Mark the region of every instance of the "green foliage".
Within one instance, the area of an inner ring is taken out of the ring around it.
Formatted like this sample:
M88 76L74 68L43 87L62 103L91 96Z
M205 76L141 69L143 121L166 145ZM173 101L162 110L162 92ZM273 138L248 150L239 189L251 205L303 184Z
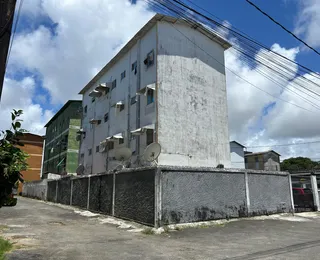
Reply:
M0 260L4 260L5 258L4 259L4 254L12 249L12 244L8 241L0 237Z
M9 196L12 192L12 188L17 185L19 181L23 182L22 176L20 172L27 169L28 166L26 160L28 156L26 153L21 150L18 146L24 146L18 139L27 131L21 128L21 121L23 121L18 118L23 114L23 110L14 110L11 114L12 123L10 129L2 131L0 142L0 207L4 205L7 201Z
M311 160L310 158L304 157L298 157L294 158L290 158L285 160L281 163L281 170L284 171L290 171L305 170L309 170L313 169L320 168L320 162L316 162Z

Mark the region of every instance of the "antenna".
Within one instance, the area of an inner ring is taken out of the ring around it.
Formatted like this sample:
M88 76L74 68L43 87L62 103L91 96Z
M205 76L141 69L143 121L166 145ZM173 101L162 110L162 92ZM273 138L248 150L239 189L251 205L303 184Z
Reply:
M84 175L84 173L85 167L81 164L77 167L76 171L77 175Z
M145 150L143 155L144 159L148 162L155 162L156 164L156 161L155 161L159 156L161 152L161 147L159 143L151 143L151 144L147 146Z
M116 150L115 151L115 159L121 163L116 166L115 167L113 171L116 172L128 167L127 166L130 164L126 164L126 161L130 159L132 154L131 150L128 148L122 147L124 148L120 148Z
M120 148L116 150L115 151L115 159L119 161L126 161L130 159L132 154L131 150L128 148L122 147L124 148Z

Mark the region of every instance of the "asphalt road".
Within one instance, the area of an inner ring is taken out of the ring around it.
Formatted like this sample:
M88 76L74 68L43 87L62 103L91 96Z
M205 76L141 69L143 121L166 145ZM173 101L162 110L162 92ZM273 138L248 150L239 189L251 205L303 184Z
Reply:
M303 214L296 217L267 217L263 219L249 219L236 221L211 227L188 228L159 235L147 235L140 232L130 232L126 229L119 228L118 225L104 223L110 222L110 218L98 216L82 216L71 208L66 208L34 200L19 197L18 205L14 207L4 207L0 209L0 235L10 239L16 244L16 249L8 255L8 259L17 260L35 260L42 259L49 260L120 259L131 260L138 259L231 259L236 260L265 259L320 259L320 215L314 214Z

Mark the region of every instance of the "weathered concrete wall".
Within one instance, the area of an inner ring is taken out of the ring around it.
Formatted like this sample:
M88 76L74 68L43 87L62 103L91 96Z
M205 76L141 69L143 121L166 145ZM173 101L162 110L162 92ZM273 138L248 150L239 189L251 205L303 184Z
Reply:
M71 205L76 206L83 208L85 208L87 207L88 199L88 189L89 179L87 178L82 178L73 179L72 182L72 201Z
M89 205L89 209L95 211L100 212L111 215L112 214L113 182L113 174L110 174L106 175L90 176L90 190Z
M246 207L245 178L244 173L238 172L230 172L226 173L222 172L205 172L200 170L196 172L186 171L162 171L162 224L181 223L201 221L226 218L241 217L246 215Z
M48 185L47 184L47 180L39 180L41 181L25 182L22 189L22 196L39 199L42 200L47 200L47 189Z
M194 168L168 167L162 169L161 178L161 192L156 196L161 196L161 202L160 206L161 218L160 225L175 223L180 223L202 221L208 220L269 214L292 211L291 196L288 174L280 172L272 172L248 170L238 170L206 168Z
M248 183L250 199L250 206L249 215L260 215L276 213L289 212L291 211L291 198L290 191L289 180L287 176L272 174L264 174L248 173Z
M155 169L150 170L120 173L115 175L115 196L114 215L119 217L137 221L143 223L150 225L154 225L155 199Z
M66 205L70 205L71 189L71 181L70 177L66 177L58 180L57 179L58 190L57 199L57 203L65 204Z
M49 179L48 183L47 194L47 200L52 202L56 202L56 191L57 181L55 180L50 181Z
M163 22L158 22L158 77L157 81L159 85L157 94L158 104L158 141L163 148L158 160L158 165L175 165L203 167L201 166L216 167L219 163L230 168L230 153L228 127L227 98L224 62L224 48L196 30L187 26L178 23L173 25ZM196 38L197 47L193 42ZM202 50L197 46L201 46Z

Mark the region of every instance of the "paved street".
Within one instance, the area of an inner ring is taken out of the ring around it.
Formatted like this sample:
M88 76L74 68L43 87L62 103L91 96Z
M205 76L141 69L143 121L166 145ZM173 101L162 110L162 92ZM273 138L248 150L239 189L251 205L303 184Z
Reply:
M298 217L268 217L260 219L250 219L231 222L224 225L218 225L211 227L188 228L159 235L149 235L138 232L130 232L126 229L120 228L116 224L105 223L111 221L110 218L98 216L83 216L84 212L80 213L75 209L66 207L64 208L39 201L23 198L19 198L17 207L5 207L0 209L0 228L1 236L9 238L16 243L17 249L9 254L9 259L16 260L28 260L49 259L56 260L69 259L73 260L98 259L224 259L320 259L320 217L315 213L298 215Z

